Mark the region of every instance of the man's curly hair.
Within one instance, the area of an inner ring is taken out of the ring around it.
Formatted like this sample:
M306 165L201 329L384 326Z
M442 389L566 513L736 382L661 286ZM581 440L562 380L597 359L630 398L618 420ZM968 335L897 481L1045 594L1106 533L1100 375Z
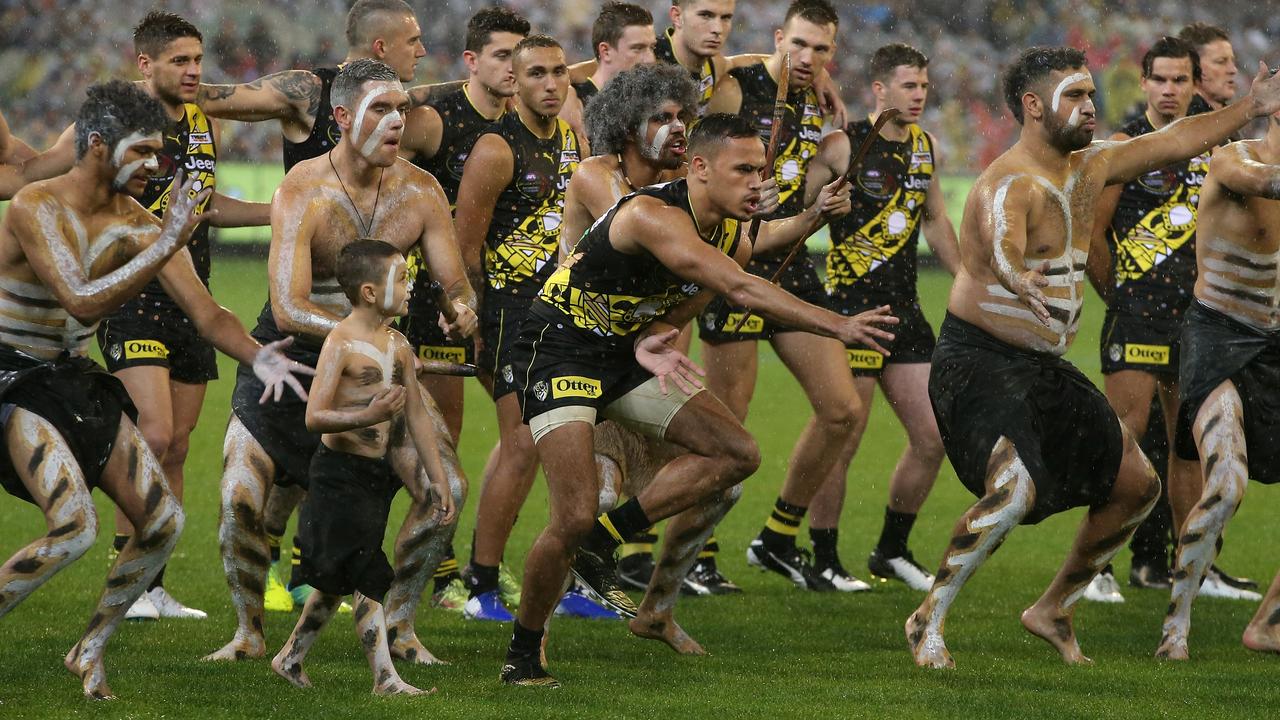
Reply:
M662 104L672 100L681 106L683 114L693 115L696 111L697 90L687 71L672 64L639 65L615 76L589 102L585 111L584 119L593 154L616 154L622 152L629 138L635 138L639 128L643 126Z
M76 119L76 155L78 160L83 157L89 146L90 135L96 133L111 150L122 139L135 132L149 133L161 133L172 124L159 101L134 84L123 80L113 80L90 86L87 91L87 100L82 104Z

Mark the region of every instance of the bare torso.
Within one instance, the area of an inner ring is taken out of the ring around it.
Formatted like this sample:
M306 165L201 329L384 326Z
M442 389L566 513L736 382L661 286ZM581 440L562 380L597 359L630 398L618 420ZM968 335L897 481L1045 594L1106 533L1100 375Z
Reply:
M1197 256L1198 276L1194 291L1197 300L1248 325L1268 331L1280 328L1280 200L1239 194L1226 187L1215 176L1211 165L1199 206ZM1267 157L1265 144L1260 141L1244 141L1227 146L1222 152L1234 152L1251 161L1272 164L1280 163L1280 157Z
M52 291L37 277L26 252L37 252L55 263L79 269L91 283L123 265L132 256L159 236L160 222L129 196L116 195L106 207L96 212L78 211L63 199L77 194L68 176L34 183L14 198L14 207L27 207L34 217L39 238L38 247L22 247L9 220L11 212L0 225L0 342L32 356L44 359L54 359L64 352L86 355L98 323L80 324L59 302Z
M360 410L367 407L376 394L394 385L404 385L405 364L402 359L406 346L402 338L388 327L382 326L371 335L358 337L346 328L340 328L330 335L327 342L340 344L339 354L342 370L334 395L332 407L337 410ZM404 434L404 417L399 415L396 419L339 433L325 433L322 440L331 449L367 457L378 458L385 457L390 438Z
M1060 355L1069 347L1077 331L1084 296L1085 266L1092 229L1094 204L1106 180L1106 164L1096 160L1100 142L1071 154L1067 167L1056 175L1045 171L1015 147L996 160L978 179L967 200L960 235L961 266L950 293L948 309L954 315L1017 347ZM997 279L997 268L1008 263L998 245L1001 240L1025 227L1026 245L1023 267L1010 268L1015 273L1042 267L1049 284L1041 289L1048 300L1049 320L1045 323ZM1015 217L1005 209L1014 193L1026 199L1026 214Z

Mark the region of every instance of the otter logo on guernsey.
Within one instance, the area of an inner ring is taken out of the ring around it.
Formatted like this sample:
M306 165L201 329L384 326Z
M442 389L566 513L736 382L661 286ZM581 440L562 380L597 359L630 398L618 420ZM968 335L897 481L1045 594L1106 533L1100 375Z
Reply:
M419 359L425 361L440 361L458 364L462 364L466 362L465 349L458 347L434 346L419 346Z
M581 376L566 376L551 378L551 396L556 399L574 397L593 399L599 398L602 394L601 381Z
M151 340L133 340L124 343L124 356L126 360L139 359L164 359L168 357L169 351L163 343Z
M1124 344L1124 358L1126 362L1138 364L1168 365L1170 361L1170 346L1164 346L1133 344Z
M727 329L737 327L737 334L758 334L764 331L764 321L762 317L753 314L743 322L743 317L744 313L730 313L726 319L723 327Z
M874 350L846 349L847 360L850 368L854 370L878 370L883 368L884 362L884 356Z

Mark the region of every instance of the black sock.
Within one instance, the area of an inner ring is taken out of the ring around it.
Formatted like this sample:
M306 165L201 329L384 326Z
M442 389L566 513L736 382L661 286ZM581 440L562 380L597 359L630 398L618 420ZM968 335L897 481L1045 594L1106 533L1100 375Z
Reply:
M650 527L652 523L645 513L637 498L633 498L598 518L584 546L596 551L611 552L628 538Z
M301 564L303 551L299 543L299 539L295 535L291 549L291 570L289 583L287 585L287 589L291 591L303 583L296 579L300 574L299 569Z
M792 505L784 501L779 497L772 512L760 534L760 538L765 546L772 551L785 551L795 546L795 539L798 534L800 525L807 508Z
M439 592L446 588L453 580L461 577L459 571L459 565L456 559L452 546L448 550L447 554L438 567L433 575L434 585L433 592Z
M619 551L621 558L642 555L652 556L655 545L658 541L658 537L654 532L654 528L650 527L625 539Z
M903 557L908 551L908 539L913 525L916 519L916 514L898 512L886 507L883 529L876 548L886 558Z
M270 563L274 565L280 560L281 552L280 548L282 540L281 536L268 533L267 538L269 549Z
M466 577L466 581L471 597L476 597L484 593L497 590L499 586L498 577L500 569L496 566L487 566L478 564L472 559Z
M131 537L128 535L116 534L113 539L112 543L114 550L118 553L124 549Z
M720 550L717 538L713 535L706 543L698 554L697 559L697 564L712 570L716 569L716 556Z
M838 529L834 528L827 529L811 528L809 531L816 563L820 565L834 565L839 563L837 547L838 535Z
M514 624L514 629L507 656L507 661L539 657L541 649L541 644L544 633L544 629L531 630L523 627L518 620Z
M163 586L164 575L166 566L162 566L157 574L148 587L148 591Z

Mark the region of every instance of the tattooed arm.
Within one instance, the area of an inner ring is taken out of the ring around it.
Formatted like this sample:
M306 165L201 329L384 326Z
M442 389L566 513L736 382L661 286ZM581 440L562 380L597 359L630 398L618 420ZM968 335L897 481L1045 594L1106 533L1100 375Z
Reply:
M213 117L251 122L279 119L284 129L309 132L314 123L321 99L322 83L319 77L310 71L288 70L263 77L247 84L229 85L217 85L201 84L196 102L206 114Z
M431 84L420 85L405 89L410 98L410 107L416 107L423 106L436 99L463 87L467 81L460 80Z

